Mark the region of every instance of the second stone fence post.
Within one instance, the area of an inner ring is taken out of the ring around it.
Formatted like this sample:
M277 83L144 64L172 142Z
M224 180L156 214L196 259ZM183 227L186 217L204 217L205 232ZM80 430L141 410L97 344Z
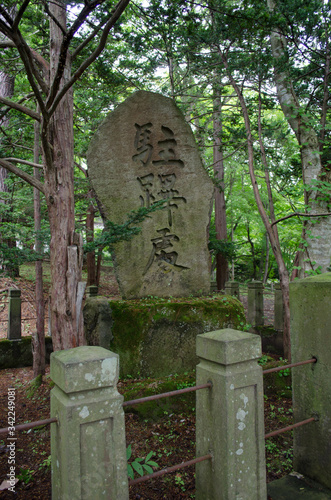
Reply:
M196 500L233 500L237 498L243 500L267 500L264 433L263 389L262 370L257 361L261 354L261 340L259 336L230 329L224 329L197 336L197 354L200 360L197 370L197 385L212 382L212 390L205 389L197 391L196 424L197 457L211 454L213 459L196 464Z
M240 300L239 283L234 281L227 281L225 284L225 294L233 296Z
M263 283L259 281L254 281L248 284L248 321L253 327L264 326L264 308L263 287Z
M8 321L7 338L10 340L21 340L21 290L13 288L9 289L8 314Z

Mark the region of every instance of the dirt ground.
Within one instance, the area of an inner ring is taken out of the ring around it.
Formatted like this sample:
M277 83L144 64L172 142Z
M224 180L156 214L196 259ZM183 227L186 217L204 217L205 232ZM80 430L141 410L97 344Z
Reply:
M129 408L125 415L127 444L132 446L132 459L146 457L151 450L154 454L152 459L159 465L153 469L157 470L195 458L195 405L193 396L184 403L172 406L162 406L157 418L149 414L142 416ZM10 456L9 442L6 435L0 435L0 500L14 499L35 500L51 500L50 449L50 425L18 433L15 449L15 471L18 482L13 493L3 488L9 469L8 461ZM13 386L15 395L15 410L16 424L49 418L51 384L48 367L42 385L29 397L28 392L33 375L31 367L2 370L0 374L0 428L8 427L8 388ZM194 465L156 479L130 487L130 500L190 499L195 497L194 474ZM291 433L287 433L266 441L267 480L272 481L289 472L292 466L292 440ZM265 398L265 432L289 425L292 421L291 400L279 395L269 393ZM118 389L126 399L132 399L132 392L136 391L138 395L147 387L154 387L156 394L161 380L136 380L128 379L119 381ZM13 283L21 289L24 302L22 316L33 314L34 302L34 283L21 279ZM99 293L114 298L119 297L117 284L111 272L106 270L105 282ZM194 384L194 374L187 374L186 379L178 382L177 388ZM271 299L267 304L266 316L272 323L273 305ZM0 297L3 289L13 285L12 281L2 281L0 283ZM29 327L24 329L23 334L27 335L34 329L32 320ZM4 306L2 313L0 301L0 320L6 315ZM6 336L6 328L0 331L0 338ZM47 303L48 290L46 286L45 293L45 302Z
M132 409L125 414L127 445L132 445L132 458L146 457L150 451L154 452L153 460L158 464L157 470L195 458L195 423L194 400L190 399L185 405L174 409L161 407L159 417L135 414ZM0 490L0 499L51 500L50 445L50 425L33 430L17 433L16 450L16 476L19 480L16 486L16 493ZM16 424L49 418L50 392L49 366L44 383L36 390L33 396L28 397L27 390L33 375L31 368L9 369L2 371L0 381L0 428L7 427L8 387L15 387L15 399ZM130 487L130 499L151 500L165 499L169 500L194 498L195 489L194 482L194 465L187 468L147 482ZM266 441L267 480L272 481L291 471L292 445L291 433L287 433ZM269 395L265 402L265 432L289 425L292 421L291 400L284 397ZM124 394L129 393L131 398L132 390L138 391L138 398L142 386L155 387L155 392L160 381L152 379L147 381L129 379L119 382L119 391ZM6 435L0 435L0 485L7 478L10 452Z

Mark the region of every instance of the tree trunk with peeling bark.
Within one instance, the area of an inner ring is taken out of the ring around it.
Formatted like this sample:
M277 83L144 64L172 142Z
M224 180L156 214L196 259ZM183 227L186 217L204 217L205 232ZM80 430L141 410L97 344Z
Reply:
M272 53L275 61L274 75L279 103L288 122L295 134L300 147L302 168L302 176L304 184L309 185L315 180L322 179L331 182L331 172L324 171L322 167L319 142L318 137L300 104L284 62L286 58L286 39L278 30L273 29L270 36ZM307 273L319 267L322 272L327 272L331 262L331 217L322 217L316 224L309 221L304 222L303 235L307 245L299 256L299 277L304 278ZM314 215L326 212L326 203L316 202L317 192L308 189L305 192L305 202L311 208L310 215ZM324 82L324 94L328 92L330 54L327 54ZM276 9L276 2L272 0L267 0L268 9L273 13ZM325 113L322 112L322 123Z
M74 193L74 164L73 113L73 96L71 88L66 93L61 100L52 118L47 131L47 136L42 138L43 144L46 141L52 145L52 164L48 165L48 157L44 154L45 173L45 195L48 211L51 232L50 253L52 286L50 308L53 345L54 350L66 349L84 344L83 332L81 328L82 323L79 319L80 312L76 307L78 284L81 280L82 258L82 249L81 238L75 234ZM50 21L50 82L54 81L57 69L63 37L63 32L55 22ZM64 4L58 3L52 3L49 10L62 27L66 28L66 10ZM69 55L67 55L65 66L60 88L68 81L71 75L71 64ZM42 134L46 134L42 123Z
M106 2L103 0L76 5L80 10L71 22L66 19L66 2L60 0L56 2L43 2L43 7L49 18L50 30L50 65L42 56L29 46L20 29L20 24L29 9L29 1L23 3L14 17L4 6L0 5L0 31L8 40L7 46L16 48L25 70L27 79L39 106L40 112L36 112L29 107L0 96L0 102L6 106L19 111L41 123L41 144L44 167L44 183L15 165L27 162L19 159L9 160L0 157L0 165L29 183L45 195L50 225L51 235L50 249L52 286L50 310L53 345L54 350L65 349L84 344L83 321L81 308L83 292L81 279L82 259L82 237L75 233L74 194L73 103L72 88L84 72L98 57L106 45L108 35L131 0L120 0L105 17L107 10L103 10L103 19L98 26L93 26L91 33L81 29L92 13ZM72 49L72 57L80 59L77 69L72 74L70 49L75 36L79 31L84 40ZM93 40L93 45L86 58L82 58L82 53Z

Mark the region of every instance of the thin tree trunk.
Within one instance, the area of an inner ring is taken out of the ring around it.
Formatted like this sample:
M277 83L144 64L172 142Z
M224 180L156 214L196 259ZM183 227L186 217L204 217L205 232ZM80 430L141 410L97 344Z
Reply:
M250 235L250 229L249 222L247 222L246 225L247 234L247 238L251 248L252 260L252 267L253 271L252 275L252 279L255 280L257 279L256 270L256 266L255 257L256 259L255 252L255 248L254 243L251 238Z
M215 205L215 220L216 236L218 240L227 241L226 208L225 200L224 169L222 135L221 99L215 96L214 100L213 121L213 156L214 174L218 184L214 189ZM217 290L225 290L225 284L228 278L228 263L226 257L221 253L216 253L216 274Z
M329 108L328 104L330 96L329 88L330 72L330 48L328 28L325 31L326 48L325 53L326 61L324 74L323 93L323 98L321 119L321 123L320 146L320 152L323 152L324 143L326 131L327 115Z
M269 261L270 251L268 234L266 232L265 238L266 236L266 249L265 266L263 278L263 283L265 284L267 281L269 273Z
M0 71L0 97L10 98L13 96L14 90L14 85L15 79L11 76L4 72ZM9 192L8 187L6 183L6 179L8 178L8 171L0 166L0 192L7 193ZM12 277L19 277L19 267L12 263L6 265L2 264L0 268L8 273ZM16 240L11 238L7 238L2 234L0 232L0 241L1 241L10 248L16 248ZM0 119L0 125L3 131L5 131L9 124L9 119L6 115ZM4 216L0 213L0 223L10 222L10 217ZM7 204L8 202L1 199L0 196L0 203ZM0 144L2 140L0 136Z
M228 68L227 60L225 55L221 52L222 61L227 71L230 82L236 93L240 103L243 115L245 126L247 139L248 157L249 171L255 199L263 223L268 234L272 250L276 260L278 268L283 299L284 313L284 320L283 343L285 356L289 361L291 358L290 322L289 295L289 275L283 260L278 238L275 234L276 227L271 225L268 216L263 205L254 171L254 159L253 140L248 111L244 97L240 89Z
M95 209L91 200L87 210L86 223L86 239L87 243L92 243L94 240L94 219ZM96 271L95 251L90 251L92 252L87 252L87 271L88 275L87 282L87 286L96 285L97 280ZM87 196L91 199L92 195L91 190Z
M36 284L35 283L36 305L36 312L37 316L36 325L36 334L32 336L33 364L33 369L34 377L45 374L45 342L44 319L44 308L43 285L43 272L42 261L39 257L35 264ZM42 245L39 233L41 229L40 191L34 188L34 224L36 234L35 243L35 250L40 256L42 253ZM34 128L34 163L39 163L40 149L39 145L40 139L40 124L35 121ZM40 171L38 168L34 168L34 176L40 181Z

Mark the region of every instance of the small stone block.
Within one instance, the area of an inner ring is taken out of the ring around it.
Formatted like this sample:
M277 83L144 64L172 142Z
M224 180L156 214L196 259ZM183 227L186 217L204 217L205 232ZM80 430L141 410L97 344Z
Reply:
M248 359L256 359L262 356L261 347L261 341L259 336L245 332L231 329L224 329L202 334L197 336L197 354L200 358L226 365L238 363L245 361Z
M63 390L66 394L75 392L102 388L116 386L118 379L118 355L108 350L101 347L82 346L77 348L54 352L51 356L51 377L55 384Z
M256 281L248 283L248 289L263 289L263 283L260 281Z
M94 297L98 296L98 286L93 285L88 287L87 288L87 293L88 297Z

